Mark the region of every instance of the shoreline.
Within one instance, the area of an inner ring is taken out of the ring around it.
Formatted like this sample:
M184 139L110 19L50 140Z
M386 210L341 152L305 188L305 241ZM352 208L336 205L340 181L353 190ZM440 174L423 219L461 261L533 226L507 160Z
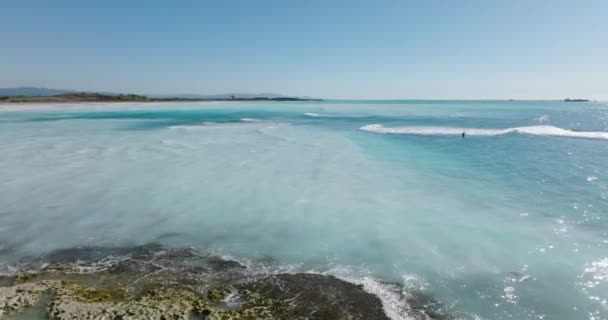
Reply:
M116 101L112 102L101 102L97 101L85 102L78 102L74 101L70 102L0 102L0 111L19 111L34 110L57 109L63 109L85 107L92 107L90 108L109 106L123 106L127 107L132 106L160 105L169 104L209 104L221 101L206 101L202 100L200 101L161 101L139 102L120 102Z
M275 99L207 99L195 100L179 99L173 100L169 99L165 100L135 101L67 101L63 102L47 101L43 101L31 102L27 101L21 102L12 102L0 101L0 111L44 110L45 109L56 109L80 107L120 106L138 106L161 105L168 104L173 105L177 104L181 105L196 104L228 103L251 102L298 102L321 101L324 100L302 99L287 99L277 98Z

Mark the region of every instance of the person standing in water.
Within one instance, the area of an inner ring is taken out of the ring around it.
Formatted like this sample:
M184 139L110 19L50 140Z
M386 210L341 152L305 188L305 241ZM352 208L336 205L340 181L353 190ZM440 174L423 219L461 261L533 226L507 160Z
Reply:
M466 134L464 130L462 133L462 138L464 139Z

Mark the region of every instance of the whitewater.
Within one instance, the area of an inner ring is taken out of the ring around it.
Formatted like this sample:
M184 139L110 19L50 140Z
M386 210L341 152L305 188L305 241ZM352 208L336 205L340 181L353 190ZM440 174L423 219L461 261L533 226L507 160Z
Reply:
M502 129L463 128L443 127L385 127L380 124L372 124L361 127L362 130L380 133L403 134L434 135L460 135L464 133L471 136L492 136L513 133L547 136L556 136L578 138L603 139L608 139L608 132L582 132L563 129L558 127L545 125L518 127Z
M111 251L154 243L177 250L192 248L207 255L218 255L247 267L245 276L306 273L332 276L353 283L381 299L383 311L392 319L417 319L415 313L423 304L430 317L453 319L571 319L608 320L608 103L565 103L557 101L353 101L265 102L166 103L0 106L0 274L26 267L23 261L63 249L87 247L115 248L99 259L105 264L126 258Z

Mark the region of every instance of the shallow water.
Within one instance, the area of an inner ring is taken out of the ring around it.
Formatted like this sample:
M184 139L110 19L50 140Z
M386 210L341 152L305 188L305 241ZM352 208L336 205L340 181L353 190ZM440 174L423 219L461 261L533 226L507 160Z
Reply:
M437 299L458 319L608 319L608 139L608 104L602 103L459 101L262 102L124 105L0 111L0 260L7 264L27 255L37 256L55 249L86 245L119 246L155 242L178 247L188 246L201 247L243 260L272 259L279 270L330 273L360 284L383 299L386 313L394 319L407 319L403 296L410 290L422 290Z

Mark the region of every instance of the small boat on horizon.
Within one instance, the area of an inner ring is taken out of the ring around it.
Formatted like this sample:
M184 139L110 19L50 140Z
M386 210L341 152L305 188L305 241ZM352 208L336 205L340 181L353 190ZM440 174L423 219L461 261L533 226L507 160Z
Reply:
M562 101L567 102L589 102L589 100L587 99L574 99L566 98L566 99Z

